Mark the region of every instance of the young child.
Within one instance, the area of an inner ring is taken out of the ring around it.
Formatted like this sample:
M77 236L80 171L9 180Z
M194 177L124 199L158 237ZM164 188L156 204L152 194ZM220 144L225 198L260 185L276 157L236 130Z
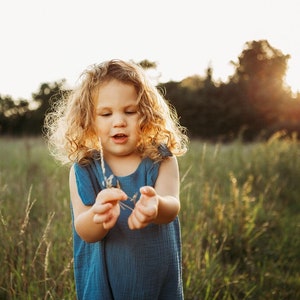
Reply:
M180 228L178 214L180 209L179 194L179 172L176 157L185 153L188 139L179 123L175 112L145 75L144 70L134 63L117 60L110 60L89 68L82 74L79 86L70 93L66 100L56 106L55 110L46 117L46 128L52 154L63 163L71 162L69 182L71 199L74 248L74 270L77 295L78 299L105 299L172 300L183 299Z

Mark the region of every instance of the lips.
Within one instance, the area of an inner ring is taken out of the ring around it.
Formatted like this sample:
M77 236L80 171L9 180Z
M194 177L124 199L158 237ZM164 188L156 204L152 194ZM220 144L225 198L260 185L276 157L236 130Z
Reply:
M128 136L127 135L122 133L119 133L114 135L113 134L112 138L114 142L120 144L118 143L123 143L127 141L128 140Z
M112 137L114 138L118 138L116 139L120 138L123 138L128 136L122 133L117 133L119 134L116 134Z

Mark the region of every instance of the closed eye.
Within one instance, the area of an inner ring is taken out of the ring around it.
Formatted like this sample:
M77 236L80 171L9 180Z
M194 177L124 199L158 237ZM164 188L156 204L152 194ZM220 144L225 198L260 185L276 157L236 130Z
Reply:
M99 116L105 117L110 116L113 114L108 112L106 113L100 113Z
M127 111L124 113L131 115L132 114L136 114L138 112L136 111Z

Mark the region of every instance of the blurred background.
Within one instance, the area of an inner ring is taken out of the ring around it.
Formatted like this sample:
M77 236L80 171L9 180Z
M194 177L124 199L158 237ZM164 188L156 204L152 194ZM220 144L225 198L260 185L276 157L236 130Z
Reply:
M167 98L176 108L182 124L187 127L190 136L215 141L229 141L238 137L248 141L267 137L280 130L299 133L300 106L299 102L300 36L293 34L300 25L298 1L262 0L243 2L237 0L221 1L139 1L135 0L121 1L63 1L14 0L0 2L2 17L0 21L1 40L0 73L0 135L35 135L40 134L44 116L52 102L58 101L60 92L72 89L82 71L91 64L114 58L130 60L140 63L149 70L149 75L161 89Z

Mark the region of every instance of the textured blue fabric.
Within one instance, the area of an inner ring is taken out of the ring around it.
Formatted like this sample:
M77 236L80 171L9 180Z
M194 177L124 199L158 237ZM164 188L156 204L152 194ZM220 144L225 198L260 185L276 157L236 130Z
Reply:
M87 243L78 236L73 225L74 245L74 267L77 296L79 300L108 300L112 299L117 300L153 300L157 299L166 300L183 300L182 280L180 227L178 218L168 224L159 225L151 224L140 230L130 230L127 222L131 209L121 209L121 214L116 224L101 242ZM99 161L93 160L88 168L75 163L74 167L79 195L85 205L92 205L99 190L105 188L103 173ZM134 173L128 176L120 177L114 176L113 182L116 186L116 179L129 198L138 193L137 200L139 196L139 187L147 185L154 186L158 174L159 164L145 158ZM108 178L112 173L109 166L105 163L106 175ZM135 204L128 198L125 203L133 208Z

